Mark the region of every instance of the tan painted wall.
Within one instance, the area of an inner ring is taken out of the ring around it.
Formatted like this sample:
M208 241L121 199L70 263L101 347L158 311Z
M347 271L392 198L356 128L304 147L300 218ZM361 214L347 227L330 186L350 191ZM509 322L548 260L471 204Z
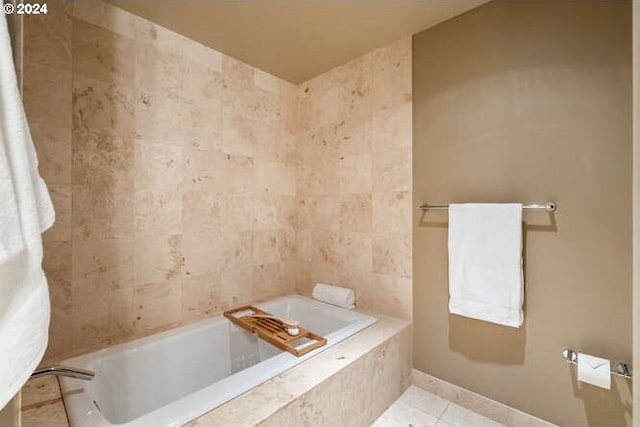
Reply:
M421 370L563 426L622 426L631 424L630 383L616 380L610 392L576 383L574 369L560 359L564 346L618 360L631 360L631 186L632 180L631 71L631 2L606 2L494 2L414 36L414 320L415 324L414 365ZM417 208L421 202L534 201L555 200L559 207L555 214L525 213L525 323L521 329L512 329L448 314L447 243L446 215L430 213L422 217Z
M10 400L6 406L0 409L0 426L5 427L20 427L20 409L21 396L19 392L12 400Z

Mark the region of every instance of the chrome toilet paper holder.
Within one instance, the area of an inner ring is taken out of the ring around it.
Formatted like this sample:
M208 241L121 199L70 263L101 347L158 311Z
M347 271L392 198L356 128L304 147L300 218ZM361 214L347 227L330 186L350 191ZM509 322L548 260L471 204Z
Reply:
M614 375L629 379L633 379L632 378L631 368L628 363L620 362L616 365L616 368L611 370L611 374ZM563 359L568 363L577 364L578 353L571 349L565 348L562 353Z

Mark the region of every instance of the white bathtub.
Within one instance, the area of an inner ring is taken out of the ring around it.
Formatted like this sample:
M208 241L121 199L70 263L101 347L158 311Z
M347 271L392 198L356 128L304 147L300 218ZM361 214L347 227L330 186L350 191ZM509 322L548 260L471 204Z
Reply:
M236 326L222 316L217 317L63 361L62 364L94 370L97 376L89 382L67 378L60 378L64 401L72 427L102 427L118 425L123 427L180 426L305 360L376 322L373 317L294 295L255 305L278 316L299 320L302 326L327 338L327 345L298 358L271 345Z

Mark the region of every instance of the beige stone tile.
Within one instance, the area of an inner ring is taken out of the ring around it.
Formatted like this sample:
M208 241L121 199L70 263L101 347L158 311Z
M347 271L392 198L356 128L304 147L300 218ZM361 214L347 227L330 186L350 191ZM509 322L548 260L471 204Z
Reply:
M255 199L252 195L236 194L225 194L225 200L223 220L224 224L228 227L240 230L247 230L252 229L254 218L254 203Z
M164 280L136 287L133 297L133 304L135 316L133 324L134 330L137 334L161 330L179 324L181 316L182 289L179 280Z
M277 77L261 70L255 68L254 75L254 82L255 86L261 89L271 92L278 93L280 92L281 80Z
M72 5L72 1L57 1L49 4L47 14L38 16L33 19L23 19L23 53L24 69L31 69L42 66L71 72L71 37L72 27L70 14Z
M280 137L279 95L254 88L253 85L243 87L241 82L235 82L227 83L227 77L225 73L225 88L222 101L224 106L222 114L222 122L223 126L218 148L225 153L247 156L253 156L257 154L261 158L268 158L270 151L277 149L278 145L273 143Z
M511 411L511 417L512 415L510 426L513 427L556 427L555 425L526 413L513 409Z
M283 129L283 126L281 122L279 134L272 136L270 141L262 141L253 145L253 157L256 162L266 161L269 162L282 162L297 168L299 153L296 148L297 146L297 135L289 133ZM273 131L275 135L275 129Z
M373 73L380 72L391 69L393 69L400 63L411 62L412 46L412 37L404 37L377 49L367 54L371 63L371 69Z
M369 378L371 373L366 371L366 364L362 357L349 364L338 373L340 380L341 410L344 415L344 423L351 426L362 425L371 426L375 419L375 415L371 414L375 411L370 404L373 395L376 391L372 389Z
M302 261L296 260L296 264L297 266L296 270L295 287L296 285L295 292L301 295L310 296L311 294L313 283L311 279L310 268L310 261Z
M258 301L267 299L282 295L287 295L293 293L295 286L295 278L292 274L288 274L288 270L285 263L279 261L274 263L257 265L253 270L251 281L252 287L252 295L254 299Z
M370 271L372 267L372 245L371 236L367 233L333 232L334 231L321 230L313 233L313 250L312 261L331 264L356 271Z
M400 106L411 102L412 96L412 65L409 54L386 64L383 68L377 70L373 73L371 91L372 103L374 112L394 110Z
M214 182L214 190L222 193L245 194L249 194L253 193L254 185L254 163L252 158L239 155L230 155L228 154L223 156L221 162L214 163L214 167L218 170L219 176L219 180Z
M310 291L316 283L322 283L354 289L356 293L356 302L359 307L360 305L359 282L354 273L348 271L342 267L335 264L322 261L312 261L308 267L309 269Z
M180 94L187 100L195 105L205 113L205 118L200 122L211 125L214 119L219 131L221 116L220 111L223 104L224 88L222 75L219 69L222 64L215 64L215 58L221 55L215 51L210 50L211 53L204 55L192 60L188 57L184 57L185 75L184 91ZM208 141L208 144L202 144L202 146L212 146L220 140ZM185 44L185 49L197 45L196 43ZM212 122L206 122L207 119Z
M169 234L165 235L157 234L143 237L139 235L134 242L134 250L135 282L136 286L140 286L150 283L154 283L178 279L181 275L185 261L183 259L183 236L179 234Z
M300 126L298 102L298 87L285 81L281 81L281 89L279 97L280 114L281 120L281 135L296 135L300 130Z
M255 182L255 192L258 194L270 194L295 196L296 192L296 170L294 165L278 162L259 162L255 164L255 174L254 178Z
M197 106L182 96L182 91L176 94L167 89L156 89L150 91L140 87L136 92L135 107L136 122L135 127L135 136L146 143L158 143L174 145L200 150L208 150L215 145L220 129L219 112L210 112L208 108Z
M399 191L407 191L411 190L411 150L408 148L402 148L376 152L373 154L373 164L372 168L373 178L373 192Z
M182 229L182 192L179 190L148 189L135 191L135 231L137 236L161 233L181 233Z
M141 141L136 141L134 148L135 159L134 163L135 167L135 189L147 189L151 188L164 189L176 189L180 187L182 183L184 165L183 148L176 146L160 144L148 144Z
M120 136L120 139L133 143L132 138L134 123L134 97L130 87L81 75L73 75L73 121L74 131L83 131L87 133L115 134ZM81 147L74 145L74 150Z
M202 152L192 149L185 149L183 153L184 159L183 178L184 192L204 192L219 193L217 190L222 188L224 184L224 174L220 165L224 164L226 155L218 151L208 152Z
M252 286L247 285L252 283L253 271L253 267L244 267L231 270L224 270L221 275L221 292L223 309L228 309L252 302L253 295L252 290Z
M133 335L134 329L134 298L135 288L125 288L116 290L109 292L109 299L110 309L109 316L110 332L112 337L117 341Z
M297 178L298 182L297 190L297 194L312 195L335 195L339 194L341 189L340 184L339 165L337 162L321 158L316 159L317 163L313 164L312 163L299 165Z
M241 61L223 54L222 63L222 67L225 86L229 88L233 92L237 92L239 94L246 90L254 87L254 82L255 70L256 69Z
M132 86L134 82L134 71L135 45L132 39L120 35L79 19L73 19L72 43L73 57L73 75L82 75L110 83L117 83Z
M163 91L172 96L184 96L186 84L185 77L187 70L187 66L181 53L161 49L151 44L137 43L135 53L135 83L137 88L147 93L158 94ZM155 101L151 101L152 106ZM160 102L156 99L155 103Z
M372 196L369 192L364 194L352 194L340 196L340 207L338 213L339 227L341 231L362 232L370 232L372 229ZM333 216L336 216L334 211Z
M444 412L441 418L442 421L455 426L467 426L472 425L480 427L499 427L504 425L462 407L454 403L451 403Z
M72 97L71 93L72 81L72 75L70 71L57 69L44 66L34 66L24 70L23 77L23 101L26 114L29 121L34 121L42 125L51 125L64 128L72 128ZM42 101L46 98L47 102Z
M133 255L134 243L132 239L111 239L105 240L73 241L72 262L73 295L89 295L101 292L134 287L134 259Z
M21 389L21 408L26 408L33 407L48 401L56 400L61 398L61 393L57 377L53 376L48 376L29 380Z
M296 198L292 196L278 196L266 195L256 197L253 202L253 228L257 230L264 229L295 228L297 224L296 203Z
M348 122L352 122L357 124L371 122L372 106L371 86L372 80L367 60L363 58L353 61L355 69L346 82L339 86L340 90L340 119Z
M340 112L341 91L339 87L329 87L325 89L318 88L314 88L312 83L309 82L303 86L300 102L300 116L301 126L308 128L314 127L316 128L337 123L341 121Z
M361 120L357 121L342 121L336 125L335 130L338 143L338 153L340 157L367 154L371 153L372 139L372 129L371 120Z
M225 225L230 217L226 215L226 210L228 201L226 195L204 191L195 190L185 192L182 196L182 224L183 230L209 230L213 231L218 230ZM249 212L248 218L252 218Z
M43 66L65 71L71 71L71 20L70 13L72 5L71 1L58 1L48 4L47 14L38 16L37 19L23 19L23 49L22 58L26 69Z
M51 315L49 331L49 343L47 350L46 357L63 354L72 346L72 311L71 302L72 282L71 267L72 261L71 242L43 242L43 266L47 279L51 304Z
M406 191L402 192L374 193L372 200L372 228L374 232L409 234L412 229L412 205L411 194Z
M183 273L186 276L200 276L209 273L217 273L221 271L223 266L222 258L224 251L220 243L224 237L219 230L211 229L196 229L190 230L186 228L182 237L182 257L184 258Z
M222 73L222 66L223 54L220 52L196 42L190 39L188 42L183 44L183 54L186 61L200 65L218 73Z
M478 394L446 382L414 369L412 373L412 382L418 387L448 400L484 418L490 419L502 425L515 425L514 422L523 420L517 416L516 412L520 413L507 406ZM446 419L442 419L451 424L457 425L450 419ZM464 415L467 412L461 411L455 411Z
M73 294L72 298L73 316L73 348L77 354L81 350L88 351L113 343L114 338L117 341L130 336L133 330L133 300L134 288L126 288L110 291L79 295Z
M330 196L316 196L302 197L298 199L298 207L297 211L299 228L335 230L338 230L340 226L340 218L335 214L340 212L340 208L341 196L335 195Z
M364 280L366 285L363 289L362 297L360 300L362 303L361 307L369 309L375 312L403 319L412 319L412 287L413 281L409 278L402 278L384 274L369 273L365 275Z
M105 345L113 335L113 326L111 320L111 299L110 291L87 294L72 294L73 349L81 349L98 344Z
M111 134L86 133L79 129L73 131L73 141L74 147L72 165L72 179L74 185L95 186L103 190L122 190L131 191L133 187L133 147L130 140L121 139L120 136Z
M371 427L402 427L409 426L432 427L436 425L438 418L398 399Z
M298 228L295 232L296 234L295 255L295 259L303 261L311 261L312 257L312 234L311 230Z
M350 194L353 193L369 193L372 189L372 158L370 153L351 156L345 156L340 160L339 167L340 187L342 193Z
M226 107L222 112L221 122L222 121L220 136L217 146L218 149L225 153L250 157L254 155L255 140L258 135L254 128L255 126L247 120L247 115L245 111L231 105Z
M290 259L294 257L295 249L295 232L291 229L279 229L275 230L254 230L252 233L252 262L256 265L274 263L286 259Z
M44 405L27 409L23 408L21 416L22 427L39 427L43 426L50 427L67 427L69 426L63 402L59 399Z
M408 278L412 276L412 242L411 235L385 234L376 234L373 237L373 271L376 273Z
M341 242L342 233L327 230L315 231L314 229L312 236L312 246L313 250L312 257L312 262L319 262L336 265L336 266L341 265L343 253Z
M394 336L383 345L377 348L368 355L366 360L368 372L376 372L377 374L372 378L371 387L379 392L373 395L372 404L378 407L384 407L397 399L404 390L403 383L402 372L406 361L401 360L401 344L398 336Z
M72 178L74 185L96 185L104 189L121 189L130 190L133 186L133 107L130 91L123 87L81 77L74 78L73 98L72 167Z
M38 157L39 173L48 185L57 184L71 185L71 160L72 150L71 146L72 132L70 127L63 127L50 124L42 124L34 120L30 120L29 125Z
M182 285L182 293L181 322L185 323L204 318L209 317L222 311L221 288L221 277L219 273L208 273L203 275L193 276L195 275L184 276L181 281Z
M135 39L143 45L150 45L160 50L170 53L182 55L184 51L184 46L193 42L185 37L159 25L153 23L145 19L137 17L135 24Z
M342 234L339 243L341 247L339 250L341 257L339 264L348 269L359 272L367 272L372 270L372 237L370 233L347 232Z
M299 425L304 426L338 426L345 421L345 414L342 409L341 400L341 381L339 376L334 376L328 378L318 386L294 401L292 410L297 414Z
M407 102L397 107L392 109L376 111L373 116L372 129L372 148L377 151L403 147L411 147L412 143L412 106L411 102Z
M184 234L183 244L184 270L185 275L198 275L210 272L219 272L225 270L232 270L249 266L251 262L251 231L247 230L224 229L217 231L190 231Z
M49 185L48 189L55 211L55 221L52 227L47 230L43 235L43 240L48 241L71 241L71 235L72 191L71 185Z
M120 8L111 5L103 1L87 0L73 2L73 16L78 19L94 25L113 33L133 39L135 35L136 16Z
M222 252L220 259L222 263L221 267L223 271L247 267L251 266L252 236L251 231L245 230L238 230L228 229L223 231L222 242L216 242L221 246Z
M72 193L72 239L77 240L92 240L132 238L134 231L133 193L129 190L115 191L99 187L83 186L73 186Z
M422 411L437 418L441 417L450 402L440 397L423 390L414 386L411 386L400 396L399 401L417 408Z

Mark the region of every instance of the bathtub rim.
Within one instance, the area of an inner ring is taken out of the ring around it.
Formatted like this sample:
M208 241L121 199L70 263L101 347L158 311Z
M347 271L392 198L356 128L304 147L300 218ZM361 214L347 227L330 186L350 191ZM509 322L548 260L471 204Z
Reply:
M323 310L337 311L342 316L355 317L349 324L327 335L327 345L310 352L300 358L283 351L273 357L239 371L144 414L120 424L113 423L100 411L96 411L89 396L84 390L84 381L68 378L61 378L60 385L64 403L70 419L91 419L87 425L93 427L119 426L130 427L147 425L158 422L158 417L162 418L176 412L185 415L178 420L172 420L166 425L170 427L183 425L209 412L271 379L289 370L376 323L378 319L370 314L338 307L297 294L293 294L255 303L258 307L292 299L315 305ZM183 333L194 333L198 330L222 323L233 324L221 314L144 337L121 343L67 359L63 363L92 369L92 363L111 356L136 351L136 349ZM233 391L223 398L208 399L206 404L201 401L213 388L228 383ZM233 387L233 383L247 376L245 381L250 382L250 387Z

